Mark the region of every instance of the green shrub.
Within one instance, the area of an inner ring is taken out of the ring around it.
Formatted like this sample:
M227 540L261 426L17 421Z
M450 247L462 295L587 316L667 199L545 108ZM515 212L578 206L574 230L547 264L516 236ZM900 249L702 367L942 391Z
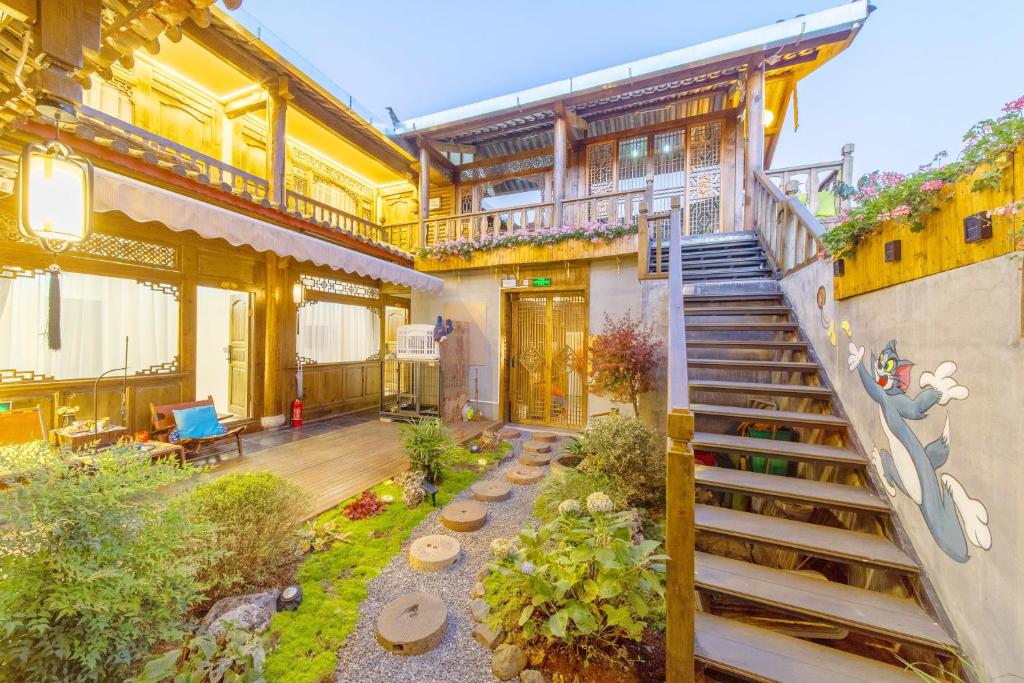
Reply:
M612 491L610 495L617 508L624 508L627 501L614 491L610 478L604 475L587 473L576 470L562 472L554 472L542 482L540 493L535 500L534 511L535 516L542 521L552 520L559 515L558 506L567 499L584 500L594 492Z
M662 542L654 540L631 540L632 524L629 513L614 512L610 498L596 491L583 503L572 498L562 502L560 515L549 523L520 531L518 544L492 543L492 551L499 555L495 570L486 580L486 598L492 609L490 621L492 627L502 626L516 640L529 647L557 642L586 661L596 656L623 662L627 655L626 640L639 641L645 628L663 620L665 555L656 553Z
M20 477L5 480L9 488L0 492L0 517L6 524L0 531L0 634L0 677L10 680L61 681L124 680L140 657L161 641L178 641L182 636L183 615L202 599L195 567L208 561L205 526L190 519L180 497L169 496L165 488L191 476L195 470L166 461L152 463L126 447L93 454L89 467L78 465L40 443L0 450L0 471L21 470Z
M140 675L133 679L133 683L162 683L166 681L184 682L193 681L233 681L237 683L262 683L265 657L264 638L232 626L219 636L204 634L188 637L180 647L153 658L147 662Z
M218 557L203 567L201 575L207 587L207 594L212 599L263 587L273 582L281 568L292 561L300 551L301 543L297 531L308 515L307 494L302 488L273 473L265 472L246 472L229 474L196 487L192 495L192 516L214 528L212 544L222 552Z
M403 426L401 433L402 446L410 460L410 469L422 471L429 481L436 483L442 479L450 464L453 450L456 446L453 434L439 418L429 418L416 423Z
M587 429L579 437L582 450L587 455L579 467L583 472L608 478L612 483L611 489L628 504L649 504L662 499L664 488L665 464L665 446L652 429L636 418L612 414L593 419Z

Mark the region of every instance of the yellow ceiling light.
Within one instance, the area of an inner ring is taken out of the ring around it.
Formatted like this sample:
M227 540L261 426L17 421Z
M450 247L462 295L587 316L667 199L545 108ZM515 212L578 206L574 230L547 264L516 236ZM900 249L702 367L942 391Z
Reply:
M771 126L775 119L775 113L770 109L765 109L763 116L763 127L767 128Z

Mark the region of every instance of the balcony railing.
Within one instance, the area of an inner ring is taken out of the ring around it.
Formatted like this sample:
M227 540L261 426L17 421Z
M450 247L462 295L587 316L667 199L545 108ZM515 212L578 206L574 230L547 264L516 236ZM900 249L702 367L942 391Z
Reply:
M79 136L79 128L88 137L99 144L144 160L177 174L269 207L267 181L213 158L138 127L119 120L96 110L83 107L75 132ZM112 136L104 137L95 133L97 128L108 133Z
M412 251L414 231L405 226L406 230L398 230L402 225L388 228L292 191L286 191L284 206L274 206L269 197L268 182L264 179L143 129L87 107L82 107L78 122L70 126L74 135L112 150L266 207L278 209L296 217L340 233L345 233L379 245L390 245L406 252Z
M797 189L789 194L795 194L807 208L811 215L824 214L826 223L831 215L836 214L849 205L848 189L852 187L853 179L853 154L855 147L851 142L843 146L840 160L825 162L804 166L796 166L766 170L764 174L785 192L787 187ZM833 202L835 206L824 206L825 202Z
M646 189L638 189L565 200L563 204L563 222L567 225L579 225L598 222L623 223L635 223L639 217L641 204L646 202L648 207L652 205L651 192Z
M424 245L430 245L436 242L462 238L477 239L487 236L495 237L512 233L527 232L552 227L554 218L554 204L549 202L532 205L461 214L427 219L423 224Z

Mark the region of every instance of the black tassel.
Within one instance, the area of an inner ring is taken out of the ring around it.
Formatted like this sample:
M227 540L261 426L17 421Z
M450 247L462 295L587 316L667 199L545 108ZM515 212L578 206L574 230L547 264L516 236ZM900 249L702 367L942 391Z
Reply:
M60 351L62 346L61 333L61 301L60 270L53 266L49 271L49 295L47 336L49 350Z

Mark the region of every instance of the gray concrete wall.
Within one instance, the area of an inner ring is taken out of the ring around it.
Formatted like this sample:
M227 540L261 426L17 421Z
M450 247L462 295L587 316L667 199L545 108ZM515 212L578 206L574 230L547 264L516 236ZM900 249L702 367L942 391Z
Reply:
M499 414L501 284L490 271L465 271L460 274L441 275L446 284L441 294L430 294L414 291L411 297L411 323L433 323L438 315L470 323L469 344L472 363L480 365L479 378L481 410L489 417ZM603 326L605 314L615 318L629 310L649 324L654 324L658 335L664 340L667 293L666 281L639 281L634 260L624 258L620 261L608 259L591 263L588 322L590 335L599 334ZM664 368L659 369L659 389L641 398L641 414L653 424L663 425L665 409L663 374ZM608 399L591 394L587 397L588 415L605 412L613 405ZM471 401L474 393L474 368L470 368L468 382ZM623 404L616 404L625 413L630 413L633 408Z
M879 405L869 397L857 374L849 370L850 344L863 349L866 368L892 339L901 358L914 362L906 395L914 399L922 390L922 379L944 390L946 401L934 404L923 419L908 423L914 435L925 446L940 436L948 419L950 456L936 471L927 463L902 468L909 492L923 501L935 489L943 499L957 501L950 531L931 533L923 510L908 493L898 489L889 497L874 466L871 475L882 495L890 499L961 642L985 681L1006 673L1024 674L1024 569L1024 496L1021 492L1024 473L1024 340L1021 336L1021 261L1006 256L836 302L832 298L831 264L823 260L784 279L782 285L829 376L868 456L875 449L897 451L891 447L880 418ZM966 561L942 548L955 546L964 530L976 543L967 542ZM823 285L828 297L823 311L816 304L816 291ZM927 373L950 376L930 382ZM829 323L834 323L835 344L829 336ZM841 329L845 320L851 335Z

